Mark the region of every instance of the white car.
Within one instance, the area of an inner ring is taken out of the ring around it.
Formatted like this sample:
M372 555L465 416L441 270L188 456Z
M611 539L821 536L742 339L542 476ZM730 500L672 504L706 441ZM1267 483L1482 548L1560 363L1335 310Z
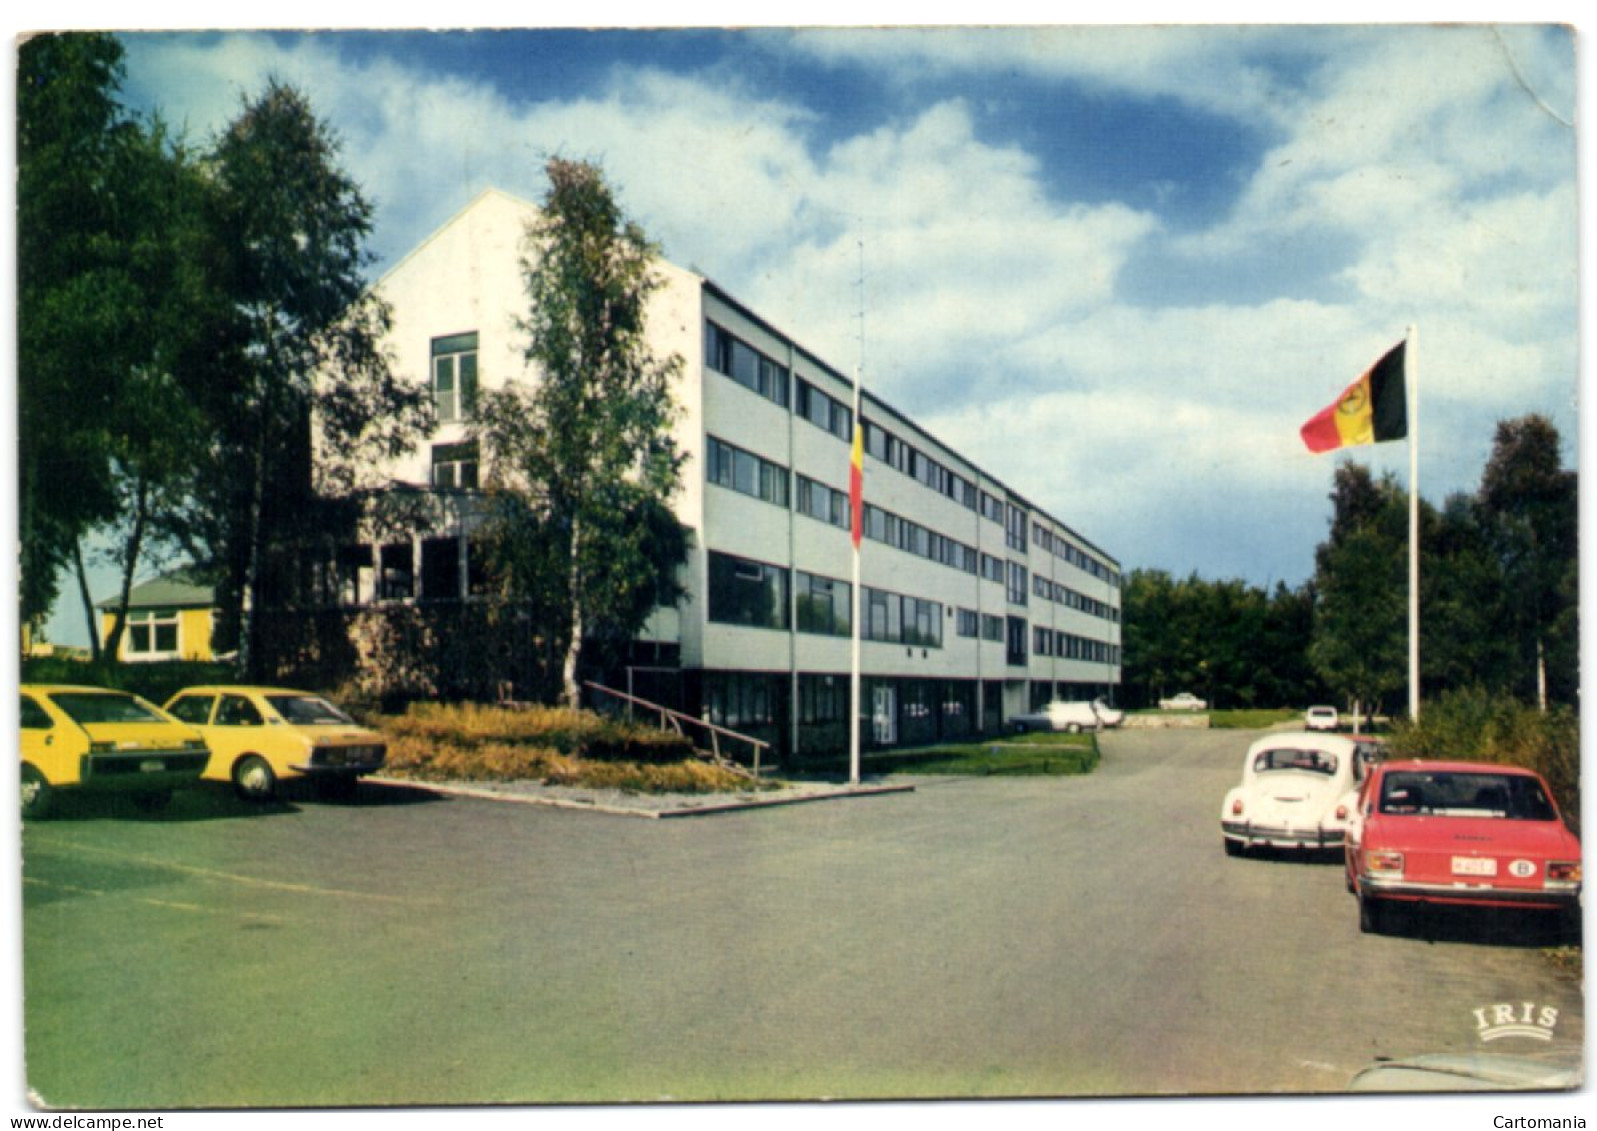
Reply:
M1089 729L1099 729L1117 726L1123 720L1124 712L1111 707L1100 698L1090 701L1052 701L1039 711L1011 717L1010 722L1011 729L1021 732L1034 731L1062 731L1074 733Z
M1305 725L1308 730L1315 731L1335 732L1339 726L1339 716L1336 708L1329 706L1312 706L1305 714Z
M1365 771L1355 743L1341 736L1296 732L1270 735L1253 743L1247 752L1241 783L1225 795L1220 816L1226 854L1236 856L1253 847L1324 850L1343 847L1347 831L1348 795L1356 789Z
M1162 710L1188 710L1197 711L1206 710L1207 702L1187 692L1182 692L1173 697L1159 700L1158 707Z

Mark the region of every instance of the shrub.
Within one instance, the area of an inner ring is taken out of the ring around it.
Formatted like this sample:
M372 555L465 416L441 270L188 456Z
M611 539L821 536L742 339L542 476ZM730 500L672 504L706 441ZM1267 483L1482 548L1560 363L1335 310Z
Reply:
M138 663L120 663L113 661L91 662L53 657L26 658L21 665L21 682L88 685L126 691L139 696L159 706L184 687L202 684L222 684L239 682L232 665L211 662L177 661Z
M1400 722L1389 744L1393 756L1500 763L1533 769L1546 779L1568 825L1578 836L1580 828L1579 727L1577 716L1568 707L1557 707L1545 713L1510 698L1494 696L1479 688L1450 692L1424 706L1418 723Z
M396 775L423 780L491 781L518 780L646 792L715 792L759 788L743 776L699 760L688 740L677 734L606 719L590 713L550 707L511 708L477 705L414 704L402 715L372 719L389 737L388 770Z

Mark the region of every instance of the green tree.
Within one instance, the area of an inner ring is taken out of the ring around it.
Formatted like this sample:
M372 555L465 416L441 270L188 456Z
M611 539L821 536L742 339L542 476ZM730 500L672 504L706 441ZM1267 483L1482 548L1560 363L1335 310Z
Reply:
M184 512L172 517L172 528L219 579L226 622L233 627L246 669L259 663L254 621L247 613L281 599L292 582L295 548L314 538L319 508L312 478L312 452L323 487L335 493L357 486L362 472L406 451L432 426L432 403L425 384L396 376L382 342L391 322L388 308L366 287L372 210L357 184L339 165L340 142L297 89L272 79L223 132L209 160L215 193L210 222L218 233L229 316L213 330L213 377L197 399L209 439Z
M1502 629L1504 600L1502 573L1491 547L1485 519L1476 497L1461 492L1448 498L1433 522L1426 522L1422 529L1421 591L1423 686L1427 699L1450 692L1479 687L1507 691L1514 670L1512 640Z
M18 453L21 623L37 623L47 617L57 598L61 572L81 551L80 538L115 512L116 504L106 452L105 428L128 364L120 342L138 317L140 297L125 269L125 248L117 234L128 204L118 194L120 155L137 129L117 99L124 73L122 46L109 34L34 35L19 48L17 86Z
M637 634L652 609L680 597L674 573L686 556L686 534L669 509L683 461L670 431L677 412L669 386L682 365L679 357L655 358L645 336L648 298L661 284L653 266L659 253L637 224L625 217L597 166L555 158L546 165L550 185L543 207L526 232L522 266L530 312L519 323L533 380L483 394L475 408L473 430L482 451L490 510L488 536L508 595L531 603L546 626L551 656L558 658L564 702L577 706L585 640L618 647Z
M1310 663L1329 688L1346 694L1358 705L1377 706L1387 696L1405 686L1407 678L1407 497L1389 474L1376 482L1366 466L1348 463L1337 467L1331 499L1334 505L1330 536L1316 551L1314 631L1309 650Z
M1510 691L1533 699L1544 710L1550 694L1571 702L1578 682L1578 535L1576 473L1562 469L1559 432L1547 417L1534 414L1498 423L1491 455L1483 473L1478 499L1487 539L1500 567L1505 631L1519 651Z

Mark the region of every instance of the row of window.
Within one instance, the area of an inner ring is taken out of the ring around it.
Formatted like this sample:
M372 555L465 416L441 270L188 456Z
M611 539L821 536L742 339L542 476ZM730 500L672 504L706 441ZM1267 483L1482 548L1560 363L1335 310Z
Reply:
M1039 626L1033 626L1033 647L1037 655L1107 664L1119 664L1120 647L1105 642L1056 631Z
M938 462L873 421L865 420L865 450L882 462L911 477L938 494L951 499L973 511L978 507L978 491L974 483Z
M864 537L973 575L977 572L978 553L975 548L930 530L912 521L870 504L865 504L863 517Z
M708 554L709 580L708 619L713 622L785 630L792 624L789 601L790 571L786 568L713 551ZM867 587L862 590L863 621L862 636L868 640L924 647L942 647L942 608L940 603ZM852 633L852 586L847 582L796 570L790 572L798 632L849 637Z
M1011 604L1026 606L1028 569L1018 563L979 553L976 549L874 505L864 505L864 537L964 572L1005 584L1007 598ZM707 443L707 473L709 481L785 508L788 504L788 469L712 436ZM849 500L845 493L799 474L797 507L799 512L844 530L850 529ZM1031 591L1045 600L1052 600L1108 620L1118 619L1115 608L1038 575L1031 579Z
M1107 603L1039 575L1034 575L1032 583L1033 593L1039 597L1097 617L1115 622L1119 621L1119 610Z
M1033 540L1043 549L1068 563L1116 586L1120 584L1119 574L1093 556L1080 549L1061 536L1056 536L1040 523L1033 523Z
M864 421L866 447L874 456L943 495L1005 526L1007 546L1018 551L1026 551L1026 512L1013 504L1007 504L873 422ZM433 396L440 422L467 420L474 409L478 388L478 333L468 332L436 338L431 342ZM711 367L786 409L789 403L789 370L713 322L706 321L706 355ZM852 441L853 415L849 407L802 379L796 379L795 412L845 442ZM435 488L474 490L479 486L479 455L475 444L446 444L433 447L432 483ZM1033 523L1033 536L1040 546L1093 575L1118 584L1118 576L1104 564L1038 523ZM769 500L779 490L786 506L786 482L774 487L775 471L766 471L758 490L747 490L750 481L733 470L712 471L712 480ZM973 567L955 566L973 573ZM736 482L720 477L728 473Z
M434 600L459 600L464 594L481 595L490 591L476 545L464 546L458 536L422 539L418 545L407 541L376 546L363 544L340 547L333 559L322 564L317 584L322 600L329 604L360 605L369 592L379 601Z

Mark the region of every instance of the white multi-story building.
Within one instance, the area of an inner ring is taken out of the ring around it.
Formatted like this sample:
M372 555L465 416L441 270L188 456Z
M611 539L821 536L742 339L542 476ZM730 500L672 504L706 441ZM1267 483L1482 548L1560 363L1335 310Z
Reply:
M678 444L688 457L675 513L694 533L680 607L657 611L639 648L634 683L726 726L767 739L785 755L846 748L850 666L852 550L847 503L853 420L851 381L703 276L662 262L663 285L650 300L649 337L657 356L680 355ZM1120 683L1120 567L1110 555L918 427L911 418L867 392L862 404L866 435L861 609L864 734L868 745L915 744L999 729L1008 716L1052 699L1111 693ZM489 190L401 261L378 284L393 313L392 346L399 372L430 373L441 423L429 441L391 471L391 479L449 494L475 489L478 468L465 423L475 391L527 376L516 319L525 309L520 243L535 206ZM342 598L346 605L471 600L473 589L469 518L402 540L387 539L344 555ZM629 673L611 673L623 690Z

